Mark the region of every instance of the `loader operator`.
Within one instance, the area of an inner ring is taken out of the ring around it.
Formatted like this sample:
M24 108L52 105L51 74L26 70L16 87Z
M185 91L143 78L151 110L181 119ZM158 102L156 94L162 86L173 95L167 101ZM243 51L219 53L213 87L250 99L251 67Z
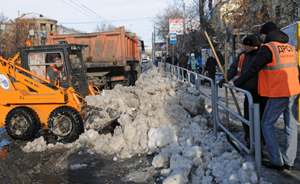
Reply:
M58 82L64 81L66 80L66 76L64 75L64 71L63 64L61 58L57 57L54 58L55 65L53 64L48 67L47 72L47 80L50 81L50 85L54 86L55 85L55 81L58 80L60 81Z

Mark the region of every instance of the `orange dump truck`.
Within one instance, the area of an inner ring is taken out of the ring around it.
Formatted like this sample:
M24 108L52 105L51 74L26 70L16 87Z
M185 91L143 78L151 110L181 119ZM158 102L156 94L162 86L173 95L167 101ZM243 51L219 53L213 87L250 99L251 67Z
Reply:
M49 45L54 45L67 43L69 44L74 43L88 45L87 49L83 53L83 62L87 70L87 74L88 82L92 83L102 89L108 89L113 88L116 84L120 84L128 86L134 84L141 72L141 67L139 61L139 41L137 36L133 33L126 33L123 26L115 29L111 32L88 33L78 34L70 34L62 35L52 34L47 34L47 41Z

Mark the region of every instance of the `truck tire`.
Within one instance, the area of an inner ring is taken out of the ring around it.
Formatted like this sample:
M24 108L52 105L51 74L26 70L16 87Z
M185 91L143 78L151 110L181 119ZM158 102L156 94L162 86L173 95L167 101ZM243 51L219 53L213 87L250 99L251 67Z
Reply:
M65 142L71 142L75 141L84 130L83 124L83 120L79 112L75 109L71 107L66 106L62 106L57 108L50 113L48 120L48 126L51 133L51 134L55 136L58 141Z
M132 83L131 85L134 86L137 79L138 78L137 73L136 71L131 71Z
M132 85L132 77L131 72L127 72L126 71L125 76L124 86L128 86Z
M40 124L39 119L35 112L33 110L26 107L18 107L13 109L8 113L6 117L5 124L6 130L10 137L11 137L16 140L30 140L30 139L35 137L37 134L40 128Z

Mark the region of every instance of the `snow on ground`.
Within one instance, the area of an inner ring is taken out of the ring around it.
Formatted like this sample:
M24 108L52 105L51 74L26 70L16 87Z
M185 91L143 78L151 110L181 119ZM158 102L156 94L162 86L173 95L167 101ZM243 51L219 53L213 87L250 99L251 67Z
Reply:
M218 133L217 139L213 134L209 117L205 108L204 98L200 96L200 92L177 80L162 70L153 66L150 70L140 76L135 86L125 87L118 85L112 90L104 90L101 95L86 97L87 104L99 108L98 117L90 113L89 123L85 126L86 130L75 142L67 144L58 143L47 145L45 140L41 137L27 144L23 149L24 152L31 152L44 151L48 149L69 148L71 152L77 148L83 147L91 154L110 154L115 155L114 160L129 158L140 153L156 154L152 161L152 167L146 169L140 173L133 173L129 176L131 181L140 181L142 176L146 177L147 173L152 177L154 170L159 173L161 179L165 184L188 183L257 183L258 179L252 162L247 162L240 154L235 151L227 141L224 133ZM97 130L104 124L115 117L120 125L116 127L113 134L99 134ZM84 168L84 165L72 165L71 169Z

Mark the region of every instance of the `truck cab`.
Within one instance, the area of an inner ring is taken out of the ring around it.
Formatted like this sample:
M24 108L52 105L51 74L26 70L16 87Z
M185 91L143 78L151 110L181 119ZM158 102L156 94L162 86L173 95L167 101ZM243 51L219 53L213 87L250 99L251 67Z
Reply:
M47 71L50 66L55 66L56 64L54 60L57 57L61 58L62 62L62 66L61 70L64 77L62 80L59 80L59 86L67 89L67 88L72 86L76 91L85 97L85 96L89 95L89 90L86 75L86 69L82 62L82 49L85 49L86 45L74 44L63 44L59 45L35 46L29 46L19 47L21 62L21 67L28 70L34 74L47 80ZM33 79L39 81L37 82L45 83L45 82L33 77ZM55 88L55 85L50 87Z

